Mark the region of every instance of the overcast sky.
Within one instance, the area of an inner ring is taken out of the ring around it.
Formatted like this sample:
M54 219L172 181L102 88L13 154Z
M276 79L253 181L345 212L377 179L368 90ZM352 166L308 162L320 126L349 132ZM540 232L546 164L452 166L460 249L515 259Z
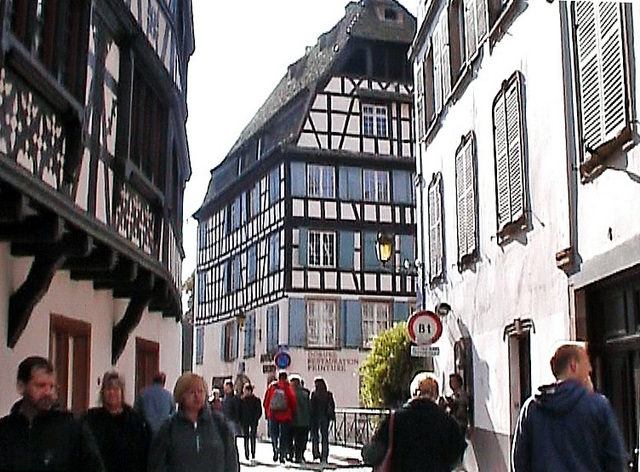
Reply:
M186 255L183 267L183 279L187 277L196 267L196 235L197 223L191 216L202 204L210 177L210 170L220 163L235 142L241 132L286 72L289 65L304 55L305 47L315 45L318 36L331 29L342 17L349 0L237 0L228 2L215 0L193 0L193 8L196 48L189 65L188 86L188 113L187 129L193 175L186 187L184 205L184 244ZM415 17L417 0L399 0Z

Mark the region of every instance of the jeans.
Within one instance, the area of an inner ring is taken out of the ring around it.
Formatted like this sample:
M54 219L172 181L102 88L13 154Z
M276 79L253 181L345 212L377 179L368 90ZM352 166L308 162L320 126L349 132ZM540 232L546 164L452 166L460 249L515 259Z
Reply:
M319 458L323 463L327 461L329 452L328 435L329 419L325 417L319 417L314 423L311 429L312 451L314 460ZM319 443L321 440L321 449Z
M290 447L290 428L291 430L290 422L272 420L269 421L270 427L270 433L274 456L274 460L276 459L276 455L279 455L280 462L284 462L287 453Z
M244 445L245 458L249 460L249 455L251 452L251 458L255 459L256 441L257 428L257 424L246 424L243 425Z
M293 443L292 445L293 457L296 462L301 462L304 458L304 453L306 449L307 445L309 428L306 426L293 426L292 429Z

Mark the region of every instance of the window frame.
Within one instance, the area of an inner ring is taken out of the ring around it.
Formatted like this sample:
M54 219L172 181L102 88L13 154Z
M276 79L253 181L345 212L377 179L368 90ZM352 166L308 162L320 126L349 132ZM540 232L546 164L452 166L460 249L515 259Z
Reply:
M390 137L389 128L389 109L387 105L378 103L361 103L362 123L362 132L365 137L369 137L386 138Z
M389 172L385 170L363 169L362 179L363 185L363 201L368 202L378 202L385 203L390 201L390 177ZM368 187L370 183L373 187L373 195L370 195L371 191ZM381 183L383 188L381 192ZM386 177L386 182L384 181Z
M307 348L333 348L337 347L339 342L338 333L338 304L336 300L328 299L307 299L306 306ZM323 311L330 306L332 307L332 311ZM326 331L330 331L327 326L332 326L332 333ZM315 317L321 317L317 321Z
M364 300L361 302L362 348L369 349L373 347L373 343L375 338L385 331L391 328L392 324L392 306L390 302L386 301L372 301ZM386 317L384 313L380 314L379 311L383 306L386 310ZM371 325L373 329L369 330L367 329L367 325ZM384 326L382 329L379 321L383 321ZM371 320L365 319L371 315L372 319ZM374 310L370 312L367 310Z
M428 217L429 239L429 280L431 284L435 284L444 280L445 274L444 228L443 213L443 185L442 174L439 172L434 174L428 188Z
M335 169L333 166L329 166L313 164L307 164L307 196L313 198L324 198L331 199L335 198Z
M477 174L475 136L473 132L469 132L466 136L462 136L461 142L455 153L456 181L457 232L458 258L458 267L461 271L472 261L476 259L478 252L478 209ZM472 236L472 242L469 241Z
M334 268L336 265L336 232L313 230L308 230L307 257L307 264L310 267L325 268ZM318 241L313 241L311 240L318 238ZM328 243L330 246L326 247Z

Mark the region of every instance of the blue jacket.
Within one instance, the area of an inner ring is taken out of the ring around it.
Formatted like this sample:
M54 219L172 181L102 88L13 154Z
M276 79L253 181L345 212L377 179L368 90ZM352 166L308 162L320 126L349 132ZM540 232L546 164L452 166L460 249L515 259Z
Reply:
M134 405L134 410L142 413L152 433L155 434L166 419L172 415L175 411L175 404L172 394L163 387L162 384L155 383L144 389L136 399Z
M541 387L536 395L527 400L521 410L516 427L512 449L512 467L515 472L622 472L625 468L625 455L622 437L609 402L603 395L589 392L579 381L567 380L562 382Z

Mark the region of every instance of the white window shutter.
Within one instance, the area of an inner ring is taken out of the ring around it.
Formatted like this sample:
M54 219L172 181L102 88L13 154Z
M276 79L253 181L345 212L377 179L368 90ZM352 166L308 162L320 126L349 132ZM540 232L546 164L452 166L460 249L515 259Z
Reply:
M493 106L494 128L494 140L496 164L496 174L497 226L498 232L502 231L509 222L511 213L510 207L509 188L509 170L508 159L507 136L504 96L502 92L496 98Z
M477 46L476 28L475 21L476 11L475 0L464 0L464 26L466 49L466 61L470 60L475 54L477 49L476 44Z
M477 216L476 211L475 179L474 150L475 141L473 135L468 140L463 150L464 158L465 193L466 211L465 231L467 235L466 240L466 250L465 255L471 255L476 251L477 245L477 239L476 230L477 226L476 221Z
M424 74L423 70L424 66L424 61L417 62L416 75L416 125L418 138L421 139L425 135L426 127L425 119L424 86Z
M623 128L628 126L626 110L626 92L624 70L624 51L623 47L621 6L617 3L609 2L594 3L590 2L576 2L574 6L574 20L576 24L576 42L578 62L579 96L582 111L581 122L585 147L590 150L596 149L602 144L618 135Z
M510 222L514 222L524 216L525 204L523 162L523 143L522 120L522 112L520 96L520 80L517 76L505 92L508 151L509 171L509 181L511 206Z
M440 32L442 50L441 55L441 61L442 87L443 103L445 103L451 92L451 76L450 53L450 48L449 23L448 25L449 18L447 8L441 14L440 22L441 34Z
M475 0L476 6L476 35L477 45L479 46L485 38L488 32L488 4L487 0Z
M458 150L455 157L456 173L456 186L458 229L458 264L466 254L468 244L467 221L467 204L466 199L467 197L465 181L465 157L464 146Z
M429 237L430 259L430 279L433 280L443 275L443 258L442 221L441 179L440 173L438 174L430 186L428 195L429 201Z
M440 113L443 104L442 87L442 66L441 62L442 52L441 35L440 29L436 26L432 38L433 62L433 71L434 93L434 99L435 113L436 117Z

